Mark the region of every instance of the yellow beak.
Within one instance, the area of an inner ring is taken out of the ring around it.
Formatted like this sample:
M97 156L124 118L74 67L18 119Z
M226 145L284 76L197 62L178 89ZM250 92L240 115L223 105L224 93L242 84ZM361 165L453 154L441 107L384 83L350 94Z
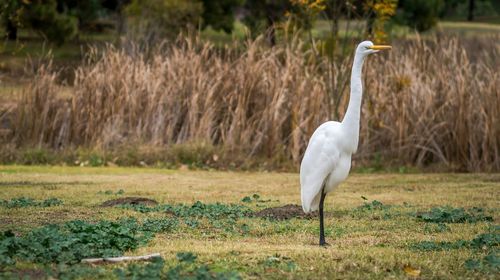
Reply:
M392 49L392 46L386 45L374 45L370 47L369 48L369 49L378 50L388 50Z

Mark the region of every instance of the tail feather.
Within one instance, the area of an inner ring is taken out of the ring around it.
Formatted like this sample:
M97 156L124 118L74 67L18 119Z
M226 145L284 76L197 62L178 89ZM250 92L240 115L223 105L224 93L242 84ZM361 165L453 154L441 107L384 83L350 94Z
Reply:
M318 210L321 197L321 193L322 193L324 188L322 187L320 192L314 194L302 192L301 195L302 206L303 210L305 213L309 213Z

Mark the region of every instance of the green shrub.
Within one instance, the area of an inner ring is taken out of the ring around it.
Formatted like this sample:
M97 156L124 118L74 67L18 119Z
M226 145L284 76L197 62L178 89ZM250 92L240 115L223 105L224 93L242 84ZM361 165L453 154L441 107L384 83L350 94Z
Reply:
M291 258L277 254L274 255L266 258L265 260L261 261L261 264L265 267L270 268L274 268L285 271L290 272L296 270L297 266L296 264Z
M109 257L120 256L126 251L135 249L151 240L155 233L173 230L178 223L174 220L165 218L157 220L151 219L145 221L142 225L134 219L124 219L116 222L108 221L103 221L93 224L78 220L68 222L61 225L50 225L35 229L24 236L17 236L11 231L0 233L0 264L12 264L18 259L36 263L75 263L84 258L99 257Z
M443 241L439 242L431 241L424 241L413 244L412 244L411 248L422 251L435 251L450 250L455 249L466 248L468 247L470 243L468 241L464 240L457 240L459 241L451 242Z
M368 203L366 202L361 206L358 207L357 210L366 210L370 211L377 210L385 210L390 208L392 206L388 205L384 205L382 202L376 200L372 200L374 201Z
M242 279L236 271L214 271L209 266L202 264L196 264L197 256L190 252L180 252L176 255L178 263L170 267L165 267L165 261L161 258L156 258L151 262L147 264L131 264L124 268L119 268L115 270L115 275L120 279L191 279L216 280Z
M487 249L500 246L500 233L490 232L492 233L486 233L480 234L473 239L470 243L470 247L478 249Z
M414 243L410 247L417 250L426 251L437 251L457 249L464 248L480 250L489 250L497 248L500 246L500 234L497 232L490 232L477 235L474 239L470 240L459 240L451 242L445 241L425 241Z
M178 226L178 221L175 219L167 218L164 218L160 219L147 219L143 222L142 229L142 230L157 233L162 232L166 232L170 231L174 229Z
M0 206L3 206L9 208L35 207L48 207L61 205L63 201L56 198L51 198L41 201L37 201L31 198L21 197L18 198L13 198L10 200L0 200Z
M209 25L215 30L222 30L229 34L232 31L234 23L235 18L234 11L236 7L241 5L245 1L241 0L220 0L216 1L210 0L203 0L203 25L205 26Z
M151 207L143 205L122 205L121 208L130 209L142 213L161 212L165 212L170 214L182 221L184 225L192 229L199 228L201 223L208 223L209 227L203 228L212 231L215 229L220 229L226 232L248 232L250 227L244 225L238 226L237 221L242 218L250 215L252 212L248 207L232 204L220 204L222 203L206 204L198 201L191 205L180 204L176 205L164 204ZM156 225L161 228L162 224Z
M444 6L444 0L399 0L398 5L398 9L396 17L396 20L415 29L419 31L425 31L430 29L435 26L438 20L439 15Z
M45 1L33 1L26 6L22 14L23 22L35 30L39 31L45 38L60 45L76 36L77 32L77 18L57 12L57 0L47 0Z
M493 18L498 16L498 11L496 11L491 1L485 0L478 0L480 1L475 1L475 5L474 14L475 17L489 17ZM468 18L469 8L469 1L465 1L463 2L458 4L455 10L454 9L454 14L455 18L464 19Z
M432 233L437 233L448 232L451 230L449 226L443 223L439 223L435 224L426 224L424 228L424 232L427 233L431 234Z
M185 164L191 167L202 167L206 165L206 163L210 162L215 152L215 148L211 145L208 145L204 143L196 143L192 143L180 144L172 146L169 152L169 158L172 158L174 162Z
M486 215L484 209L476 207L466 210L463 208L453 208L449 206L443 207L437 207L433 208L428 212L417 213L416 216L417 218L426 222L441 223L472 223L480 221L492 221L494 217Z
M232 204L220 204L222 203L206 204L198 201L191 205L180 204L176 205L164 204L151 207L139 204L131 205L123 205L122 208L135 210L142 213L157 212L168 212L179 218L205 218L213 220L224 218L238 219L246 216L252 212L248 207Z
M492 252L491 252L483 258L481 259L468 259L464 264L465 268L468 270L472 270L487 271L491 270L495 271L499 271L500 269L500 258L498 252L499 251L494 251Z
M146 30L151 33L151 35L163 37L164 36L172 37L177 35L182 30L189 27L197 27L203 11L203 6L201 2L194 0L134 0L126 7L126 11L132 18L131 24L139 30Z
M21 156L22 158L21 162L24 164L30 165L43 164L48 164L53 163L54 156L47 150L45 149L39 148L35 148L33 149L28 149L24 150Z
M106 163L105 162L100 156L95 154L91 154L89 160L89 162L90 166L95 167L102 166Z

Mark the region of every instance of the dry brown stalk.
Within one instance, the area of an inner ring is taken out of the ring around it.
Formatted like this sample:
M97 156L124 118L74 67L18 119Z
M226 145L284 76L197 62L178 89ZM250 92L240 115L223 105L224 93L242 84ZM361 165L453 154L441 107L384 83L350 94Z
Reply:
M223 148L228 152L288 161L299 163L311 132L331 115L333 110L344 111L348 94L333 96L328 92L332 86L339 88L350 61L331 63L325 58L311 62L311 55L299 41L270 49L259 41L250 42L241 53L227 48L222 55L210 44L188 39L150 53L147 59L138 51L127 51L109 47L102 53L94 52L87 63L76 70L73 92L69 98L60 96L55 74L46 67L41 68L12 111L13 137L8 140L18 147L34 145L56 149L81 147L109 150L136 144L157 147L167 147L181 143L202 143ZM367 161L378 155L397 164L425 165L439 163L455 170L484 171L500 171L500 75L496 68L500 64L499 49L493 45L498 38L477 39L478 48L464 48L464 43L456 38L425 40L419 39L395 45L391 54L370 57L366 69L360 150L356 161Z

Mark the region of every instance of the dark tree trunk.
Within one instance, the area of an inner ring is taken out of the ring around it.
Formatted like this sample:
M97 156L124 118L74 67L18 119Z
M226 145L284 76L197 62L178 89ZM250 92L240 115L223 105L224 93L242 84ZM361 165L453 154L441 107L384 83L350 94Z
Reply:
M124 9L126 2L128 3L129 1L120 0L118 1L117 14L117 30L118 36L125 34L126 30L126 18L124 14Z
M338 1L332 1L332 16L331 14L332 20L331 30L332 34L332 38L334 38L334 40L337 40L338 36L339 24L340 6L338 3Z
M6 24L5 28L6 27L7 38L10 40L16 40L17 38L17 27L15 23L10 20L7 20Z
M469 0L468 15L467 20L469 21L473 21L474 19L475 2L475 0Z
M368 15L366 23L367 25L367 33L371 39L373 36L373 26L375 22L376 16L374 11L370 11Z

